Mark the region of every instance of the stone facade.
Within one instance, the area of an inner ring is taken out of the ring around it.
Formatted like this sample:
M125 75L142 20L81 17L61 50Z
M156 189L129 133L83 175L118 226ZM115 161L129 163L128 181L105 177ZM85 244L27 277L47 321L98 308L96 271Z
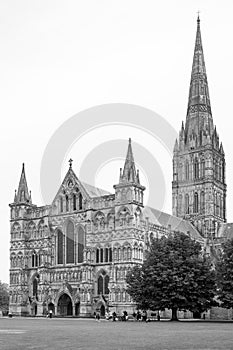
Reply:
M175 229L185 232L202 241L201 237L193 227L182 220L143 205L143 195L145 188L140 183L139 174L136 170L132 150L130 139L123 171L120 170L119 183L113 187L116 193L112 194L81 182L73 172L71 160L68 171L51 205L40 207L33 204L28 189L24 165L22 171L18 189L15 195L14 201L10 206L11 210L10 287L10 312L19 315L43 315L51 308L56 315L91 316L99 308L103 315L106 310L121 312L125 309L132 313L134 309L134 305L126 291L125 277L129 268L135 264L142 263L145 249L153 236L158 237Z

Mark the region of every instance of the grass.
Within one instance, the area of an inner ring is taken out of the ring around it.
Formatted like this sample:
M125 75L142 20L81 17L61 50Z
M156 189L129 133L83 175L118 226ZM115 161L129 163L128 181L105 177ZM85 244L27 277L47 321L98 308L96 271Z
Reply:
M55 349L63 349L67 350L76 349L114 350L131 349L175 350L190 349L208 349L227 350L233 349L232 340L232 332L233 324L230 322L183 322L170 322L166 321L146 323L138 322L114 322L102 320L99 323L92 319L45 319L23 318L2 318L0 321L0 350Z

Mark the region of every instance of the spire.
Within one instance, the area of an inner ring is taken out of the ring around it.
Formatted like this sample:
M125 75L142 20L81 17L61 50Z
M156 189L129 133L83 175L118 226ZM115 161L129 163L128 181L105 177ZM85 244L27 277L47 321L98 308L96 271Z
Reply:
M185 127L185 145L192 147L194 147L192 141L195 134L195 147L202 146L202 143L206 141L202 137L203 129L206 135L212 135L213 131L213 122L210 102L208 82L207 79L205 63L203 50L201 36L200 18L198 13L197 22L197 28L195 46L194 50L193 61L190 85L189 90L189 95L187 113Z
M17 194L15 192L15 198L14 202L17 203L27 203L31 204L31 194L29 194L26 178L25 171L24 163L23 162L22 169L22 170L19 184Z
M126 158L124 166L123 173L121 171L120 178L120 183L139 183L139 173L136 173L136 169L133 155L131 142L131 138L129 138L129 142L128 147Z
M173 149L173 153L177 153L179 149L178 145L178 141L176 137L175 144Z
M211 113L211 109L209 96L209 92L205 65L203 49L202 44L200 24L200 19L198 13L197 24L197 28L195 46L194 52L192 69L190 86L188 106L188 114L199 110Z

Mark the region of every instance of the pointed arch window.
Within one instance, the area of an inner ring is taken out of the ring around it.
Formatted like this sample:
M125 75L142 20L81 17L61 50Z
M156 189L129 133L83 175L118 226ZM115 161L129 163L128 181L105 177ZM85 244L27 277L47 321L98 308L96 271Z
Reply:
M63 212L63 199L64 198L60 197L60 212Z
M221 195L217 194L217 200L216 207L217 211L216 209L217 213L216 211L217 216L220 216L220 196Z
M58 231L57 234L57 263L59 264L63 264L64 260L63 255L63 233L60 231Z
M101 248L100 251L100 262L103 262L103 248Z
M84 229L81 227L79 227L78 230L78 263L82 263L84 259L84 250L85 238Z
M224 218L223 217L223 199L221 195L220 200L220 217Z
M182 198L183 200L182 195L181 193L178 197L179 202L178 203L178 209L180 216L182 213Z
M36 298L37 300L38 286L38 282L36 277L33 281L33 296L37 297Z
M199 179L199 164L198 159L195 159L194 166L194 179Z
M205 161L206 160L202 159L201 164L201 176L202 178L205 177Z
M108 283L109 285L109 277L107 274L104 279L104 294L109 294Z
M66 210L68 213L69 209L69 198L67 194L65 198L66 200Z
M98 293L96 294L103 294L103 277L101 274L98 278Z
M189 214L189 196L187 193L185 196L185 213L188 214Z
M97 248L96 251L96 263L99 263L99 248Z
M199 205L198 201L199 199L198 198L198 194L196 191L194 194L194 213L198 213L199 209Z
M69 221L67 225L66 245L66 262L69 263L74 263L74 225L73 223Z
M190 162L186 161L185 170L185 176L186 180L189 180L189 163Z
M105 271L102 271L98 278L97 287L97 294L109 294L109 288L108 290L109 281L109 277L106 273Z
M79 210L82 210L83 206L83 200L82 195L83 194L79 193Z
M76 194L73 194L73 209L75 212L77 208L76 207L76 202L77 198L76 200Z
M201 205L200 203L201 210L201 214L204 214L205 212L205 194L203 190L201 193Z
M109 256L109 249L107 248L105 248L105 262L108 262Z

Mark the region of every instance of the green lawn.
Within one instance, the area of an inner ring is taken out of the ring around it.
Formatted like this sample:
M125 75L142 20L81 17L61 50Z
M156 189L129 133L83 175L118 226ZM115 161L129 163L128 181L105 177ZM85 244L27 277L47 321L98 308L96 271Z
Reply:
M74 349L104 349L108 350L123 349L150 349L157 350L162 349L167 350L196 349L200 350L205 349L222 349L227 350L233 349L233 323L229 322L222 323L208 322L183 322L172 322L166 321L146 323L138 322L114 322L102 320L100 322L90 319L45 319L15 318L11 319L3 318L0 321L0 349L18 350L25 349L63 349L67 350Z

